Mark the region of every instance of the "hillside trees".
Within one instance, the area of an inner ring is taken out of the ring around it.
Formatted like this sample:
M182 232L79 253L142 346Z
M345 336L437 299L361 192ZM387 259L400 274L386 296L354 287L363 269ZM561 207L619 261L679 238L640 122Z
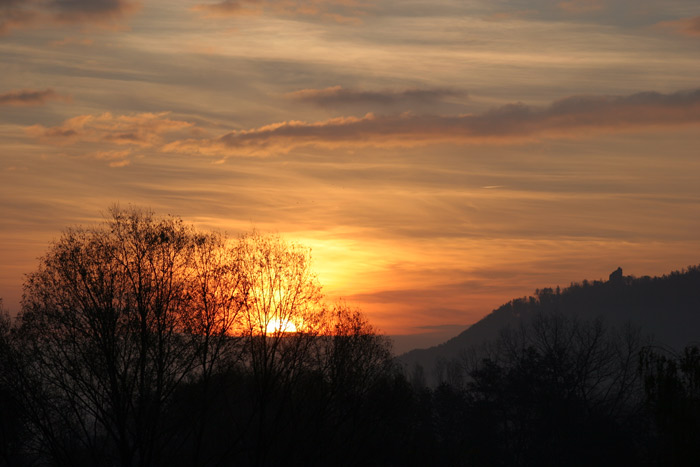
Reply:
M16 463L15 458L20 450L24 433L24 426L22 414L8 377L11 372L10 362L12 358L11 331L11 320L8 313L4 309L2 300L0 297L0 465L11 465Z
M656 443L651 454L661 463L668 463L672 465L695 465L700 455L700 348L696 345L690 345L678 354L657 348L645 348L641 356L640 368L643 378L646 403L658 433Z
M638 370L638 356L643 344L638 332L628 328L618 332L606 326L599 320L586 321L554 312L535 315L530 322L518 328L506 328L482 358L470 362L465 390L470 428L478 428L464 437L477 440L477 444L491 447L479 450L480 456L491 455L490 460L480 459L487 464L502 463L510 465L618 465L634 461L629 456L639 448L633 445L634 429L641 406L640 380Z

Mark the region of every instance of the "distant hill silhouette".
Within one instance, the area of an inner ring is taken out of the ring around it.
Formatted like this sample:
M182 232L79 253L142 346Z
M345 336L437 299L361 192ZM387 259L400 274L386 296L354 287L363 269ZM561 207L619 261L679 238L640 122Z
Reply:
M624 276L621 267L611 273L608 281L599 281L575 283L562 290L549 288L537 289L534 296L515 299L503 305L455 337L439 345L426 349L416 349L399 356L398 360L409 373L417 365L422 366L430 383L437 361L458 357L463 350L497 339L501 329L507 326L514 326L538 313L555 311L585 319L593 319L601 317L607 326L619 326L631 323L640 327L642 332L652 335L656 344L670 347L678 350L689 344L700 342L700 264L659 277L642 277Z

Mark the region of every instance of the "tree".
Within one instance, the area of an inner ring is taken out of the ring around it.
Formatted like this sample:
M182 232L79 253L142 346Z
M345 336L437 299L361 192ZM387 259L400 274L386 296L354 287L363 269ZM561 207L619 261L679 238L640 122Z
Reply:
M115 206L102 226L68 229L41 260L39 270L28 275L20 318L22 343L27 348L25 377L37 388L29 392L34 398L33 405L43 403L33 420L56 462L74 463L76 454L55 440L51 433L57 432L75 441L95 460L116 457L122 465L150 465L158 460L159 445L166 433L160 418L175 388L194 373L197 351L185 332L199 319L192 314L202 309L202 295L193 292L191 287L201 273L194 260L198 251L193 229L174 217L156 217L150 212L137 209L123 210Z
M218 233L199 232L176 217L156 215L143 209L114 207L100 225L68 229L47 250L36 271L27 276L21 312L15 325L0 318L0 385L13 395L25 435L19 451L4 441L2 456L17 451L27 461L56 465L217 465L243 462L269 466L286 461L297 445L310 448L294 455L301 462L332 458L312 441L323 438L336 448L371 439L357 435L379 425L378 414L391 404L377 404L393 375L389 340L378 335L360 313L345 306L330 307L324 303L320 285L311 268L310 250L277 237L252 233L233 241ZM335 430L347 436L326 436Z
M13 391L12 370L12 320L3 306L2 298L0 298L0 465L8 465L19 464L18 458L22 448L22 443L25 433L25 421L16 396Z
M289 401L294 383L309 367L313 346L324 320L325 308L322 302L321 287L311 268L310 251L302 246L286 242L277 236L266 236L254 232L240 238L238 245L238 259L244 296L240 325L244 348L244 362L250 373L254 387L252 394L256 415L256 436L254 443L255 464L265 464L270 448L277 438L277 434L283 430L283 415L289 407Z
M196 233L193 237L193 251L191 265L190 282L188 288L188 312L183 317L184 330L196 339L195 347L201 348L197 353L202 379L210 378L217 365L231 356L231 348L237 341L234 337L238 332L246 297L244 281L241 274L237 246L232 246L226 237L219 233Z
M392 356L392 343L387 337L379 335L372 325L365 318L359 310L350 308L343 304L337 304L326 321L326 327L323 332L324 340L322 345L324 369L334 393L341 393L352 394L356 397L360 397L368 392L379 379L392 371L394 367Z
M679 354L649 347L643 350L639 368L643 376L646 404L651 414L657 434L657 444L652 451L652 456L661 464L667 465L688 466L695 465L700 455L700 348L696 346L688 346Z
M191 263L189 267L188 300L188 312L183 317L183 330L190 338L190 344L196 355L195 380L193 386L192 404L174 409L175 415L184 415L190 427L177 441L181 448L186 439L191 445L191 458L187 458L192 465L203 465L209 453L213 451L210 445L213 437L205 435L219 396L214 381L218 376L237 364L240 358L240 324L245 297L244 288L238 257L238 245L219 233L214 232L206 233L197 232L193 234Z
M326 409L323 413L325 431L322 435L322 445L333 447L327 462L336 465L360 465L372 462L382 463L376 454L383 450L376 442L387 443L390 438L387 433L390 427L393 406L381 397L393 392L393 378L400 373L393 360L391 339L379 334L360 311L339 302L327 315L325 325L317 342L319 368L324 377L326 388L322 405Z
M636 453L631 434L641 406L637 357L641 347L639 332L628 329L619 334L605 327L601 321L581 321L555 312L537 314L530 323L518 329L507 329L488 351L486 357L469 365L470 381L466 385L474 431L471 436L483 443L484 451L510 465L588 465L592 463L614 465L632 462L628 456Z

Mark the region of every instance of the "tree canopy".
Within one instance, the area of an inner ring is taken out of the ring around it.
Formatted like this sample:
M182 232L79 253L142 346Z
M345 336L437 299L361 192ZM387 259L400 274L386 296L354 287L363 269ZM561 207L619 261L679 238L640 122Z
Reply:
M310 378L337 389L344 362L356 362L357 380L342 379L345 391L361 381L364 389L391 371L390 342L377 335L361 314L342 305L330 306L324 302L320 285L311 268L310 250L277 237L254 232L233 240L217 232L201 232L174 216L157 216L148 210L114 208L100 225L67 229L48 249L37 270L27 276L21 312L12 333L7 318L0 322L3 340L12 350L3 353L7 371L5 378L27 413L26 426L38 458L65 465L109 463L109 458L123 465L160 465L169 457L176 439L184 442L195 465L206 461L206 433L219 403L212 391L221 378L238 379L237 415L228 422L237 428L227 442L246 447L250 463L270 463L270 445L280 440L276 433L289 421L296 390ZM173 418L187 412L195 418L191 426L173 424ZM356 346L355 341L366 341L369 345Z

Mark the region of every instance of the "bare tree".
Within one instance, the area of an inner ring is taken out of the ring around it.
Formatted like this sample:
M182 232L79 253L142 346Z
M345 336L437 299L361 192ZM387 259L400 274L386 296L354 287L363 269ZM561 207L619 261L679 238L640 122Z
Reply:
M682 466L696 465L700 454L700 348L696 345L686 346L680 354L672 350L658 347L646 347L641 353L640 369L644 382L645 399L656 434L655 443L650 443L648 457L659 464Z
M209 378L222 359L232 358L232 348L236 344L246 295L244 283L241 276L237 245L232 245L225 236L219 233L198 233L193 236L193 250L188 298L189 309L183 321L186 331L193 336L199 345L198 362L201 369L201 379Z
M189 312L185 315L183 325L191 340L191 345L196 355L196 376L193 382L196 394L195 406L180 411L187 413L192 431L192 465L203 465L207 463L206 458L211 455L211 449L205 448L209 441L205 439L205 433L211 421L212 406L220 388L215 387L212 383L213 378L239 362L241 355L241 337L240 333L242 312L246 296L238 258L238 244L230 241L221 233L196 233L193 237L193 251L189 277L188 298Z
M123 465L149 465L156 461L162 431L161 415L173 391L194 369L196 353L183 333L183 323L189 322L191 298L188 288L193 254L192 229L173 217L156 218L152 213L136 209L123 210L115 207L111 209L104 225L92 228L68 229L41 260L39 270L27 277L21 317L22 335L31 350L27 375L60 412L65 424L61 431L82 442L88 451L102 457L114 454ZM35 418L36 425L49 432L57 420L49 416Z
M326 384L324 422L328 429L324 436L326 444L342 451L342 459L335 453L329 454L334 461L361 464L368 460L354 457L359 454L353 451L353 446L363 446L372 440L384 436L381 432L382 421L377 419L377 408L369 405L376 394L387 390L386 385L393 375L398 374L392 355L392 344L389 338L378 333L359 310L351 308L343 303L335 305L328 314L324 328L317 342L317 348L320 353L319 361Z
M283 427L280 418L291 394L290 389L299 375L308 367L316 337L324 321L325 309L322 302L321 288L311 268L310 250L299 245L287 243L278 236L264 235L255 232L241 238L238 245L239 264L245 298L243 305L240 334L244 336L245 362L250 372L254 387L253 396L256 409L257 435L254 452L256 464L264 464L270 442Z
M27 276L21 312L16 327L0 318L2 383L9 382L20 403L28 434L23 449L38 462L59 465L107 465L142 466L169 463L212 465L230 462L239 452L258 465L278 462L293 438L300 442L318 427L360 426L352 409L362 408L363 417L375 412L362 405L392 366L389 340L379 336L359 312L343 305L330 309L323 301L320 285L311 268L310 250L272 235L248 234L232 242L220 233L202 233L175 217L160 217L147 210L112 208L104 222L94 227L69 229L49 247L37 270ZM306 430L290 435L303 417Z
M350 308L344 304L337 304L327 318L322 341L322 345L324 368L333 393L352 393L357 397L363 396L371 389L378 379L391 372L394 367L391 350L391 341L388 337L380 335L362 314L359 310Z
M617 455L635 451L629 447L630 440L620 438L622 433L629 433L641 408L640 381L638 371L638 357L642 344L639 332L629 327L620 331L605 327L601 320L585 321L556 312L536 314L530 321L517 328L503 330L500 339L487 349L481 359L469 361L466 389L473 418L485 417L475 423L491 445L491 451L505 463L511 465L528 465L532 462L551 462L561 465L577 462L591 463L613 452ZM582 452L582 443L602 447ZM617 462L616 458L607 458L605 462Z
M242 319L242 333L246 338L250 366L260 387L259 392L263 395L274 378L292 378L295 370L302 367L308 357L309 345L318 334L324 322L326 310L322 302L321 286L312 270L309 250L299 245L287 243L277 236L267 236L254 233L241 238L239 245L239 260L245 291L245 298Z
M0 465L14 465L13 459L21 449L22 440L24 433L24 422L16 396L13 392L12 349L11 337L12 321L9 315L3 306L2 298L0 298L0 414Z
M532 320L516 329L507 328L503 331L493 354L496 359L506 365L512 365L536 355L541 372L538 376L546 379L551 390L583 402L590 409L604 408L612 415L616 415L626 407L631 398L639 397L639 391L634 390L640 383L637 368L637 359L643 343L639 330L629 326L619 329L606 328L601 318L584 322L574 316L567 316L557 312L536 314Z

